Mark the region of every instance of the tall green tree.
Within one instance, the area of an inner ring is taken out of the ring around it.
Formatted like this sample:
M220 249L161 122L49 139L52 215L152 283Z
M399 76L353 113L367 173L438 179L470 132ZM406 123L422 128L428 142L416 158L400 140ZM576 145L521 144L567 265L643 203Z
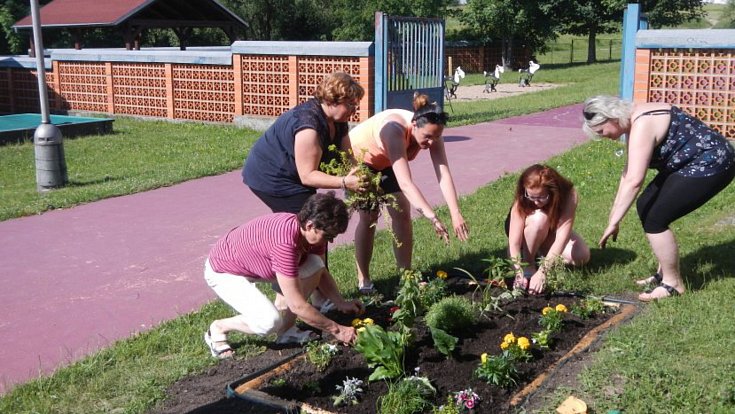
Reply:
M723 22L722 27L725 28L735 28L735 0L728 0L728 1L721 17L721 21Z
M0 35L4 41L0 41L0 55L15 54L19 54L24 53L28 46L27 40L28 36L16 32L11 28L17 21L30 14L30 4L29 0L0 0ZM44 5L52 0L40 0L38 4Z
M456 2L456 0L415 0L411 1L399 0L369 0L358 2L351 0L335 0L335 12L339 25L334 29L333 34L335 40L357 41L372 41L374 37L374 30L375 12L380 11L391 16L425 17L444 17L448 12L448 7Z
M691 21L703 16L704 10L700 0L646 0L638 2L634 2L627 0L539 0L539 6L550 16L559 23L559 33L580 36L587 36L588 42L588 63L596 62L596 38L598 34L615 32L622 28L623 13L628 3L640 3L641 11L648 19L651 28L659 28L665 26L675 26L687 21Z
M469 0L460 16L460 20L477 33L480 39L487 43L495 42L500 38L504 66L511 66L514 61L514 48L521 46L530 49L533 53L542 51L547 40L554 38L554 21L548 17L537 1L525 0Z
M334 5L332 0L224 0L223 4L247 22L249 26L247 38L253 40L331 40L331 33L337 25L334 16Z

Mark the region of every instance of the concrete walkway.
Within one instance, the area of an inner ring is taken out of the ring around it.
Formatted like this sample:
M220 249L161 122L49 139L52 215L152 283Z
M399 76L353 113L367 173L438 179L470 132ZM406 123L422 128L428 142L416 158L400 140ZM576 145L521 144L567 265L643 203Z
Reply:
M96 202L64 210L51 211L41 215L0 222L0 370L0 394L7 392L13 385L53 371L134 333L146 330L161 322L195 310L215 297L203 280L203 262L212 244L229 229L270 211L242 184L239 171L195 180L170 187ZM446 149L459 194L469 194L504 174L547 159L585 141L581 126L581 105L574 105L531 115L445 130ZM437 205L443 202L428 154L424 151L411 165L413 176L431 203ZM356 218L335 243L352 243Z

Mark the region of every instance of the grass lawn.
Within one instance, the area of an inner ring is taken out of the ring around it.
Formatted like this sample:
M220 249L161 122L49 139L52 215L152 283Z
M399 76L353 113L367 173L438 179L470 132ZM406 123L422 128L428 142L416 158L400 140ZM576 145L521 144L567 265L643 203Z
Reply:
M653 413L735 412L735 323L730 315L735 307L735 248L733 206L735 202L735 186L731 186L705 206L672 225L681 246L682 269L690 290L685 296L646 306L636 319L611 333L596 356L594 364L582 374L582 387L553 396L545 412L551 412L570 391L587 402L594 412L603 413L610 409ZM0 413L142 413L156 404L172 382L217 364L202 342L201 335L211 320L232 314L221 302L213 302L194 312L118 343L47 377L22 384L0 399ZM26 203L38 203L34 211L1 205L5 218L49 209L42 201L60 194L50 207L62 207L93 200L99 192L104 197L156 187L199 176L228 171L239 166L257 133L228 127L121 120L114 126L119 132L111 137L93 137L67 141L67 154L73 186L42 196L27 193ZM508 175L461 199L463 214L473 230L469 243L452 242L448 247L438 241L425 219L416 222L414 265L418 270L432 272L460 267L479 275L486 265L481 259L504 256L506 241L501 227L510 204L516 175ZM620 144L608 141L591 141L547 162L574 182L581 198L575 229L594 247L604 228L624 159L614 155ZM578 102L590 95L615 92L618 76L616 63L542 69L534 80L568 84L552 91L497 100L487 104L455 104L455 125L521 114ZM635 290L634 279L654 272L656 263L633 211L621 224L620 237L605 250L593 249L590 266L562 273L564 288L598 295L621 294ZM1 148L3 203L21 193L36 191L32 173L14 171L32 166L32 146L22 145ZM375 282L383 292L392 292L398 277L387 232L378 233L372 271ZM330 252L330 267L344 293L354 295L354 247L345 245ZM265 339L231 335L230 341L242 359L262 351ZM437 210L447 222L447 209ZM25 176L8 182L6 176ZM120 154L136 151L136 156Z

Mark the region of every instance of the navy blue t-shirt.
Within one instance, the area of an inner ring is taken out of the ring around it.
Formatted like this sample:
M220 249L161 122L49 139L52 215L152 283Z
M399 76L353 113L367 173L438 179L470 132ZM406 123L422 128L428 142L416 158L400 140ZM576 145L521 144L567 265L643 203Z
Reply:
M328 150L329 145L334 144L339 146L341 138L347 134L349 125L345 122L335 122L335 143L330 140L328 123L325 115L318 100L310 99L281 115L275 122L256 142L252 148L245 162L242 172L243 182L253 189L274 197L284 197L306 192L315 193L316 188L304 186L301 182L296 168L294 152L295 137L298 132L305 129L312 129L317 132L322 150L322 157L321 162L328 162L337 155L333 152Z

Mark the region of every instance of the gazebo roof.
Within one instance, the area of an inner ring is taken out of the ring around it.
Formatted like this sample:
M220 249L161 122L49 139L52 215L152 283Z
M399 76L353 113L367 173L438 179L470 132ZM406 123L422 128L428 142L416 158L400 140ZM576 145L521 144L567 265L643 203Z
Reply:
M43 28L83 28L116 26L124 24L151 27L177 27L181 26L198 27L209 27L236 26L247 27L247 23L215 0L54 0L40 9L41 23ZM32 29L32 22L30 14L14 24L13 29Z

